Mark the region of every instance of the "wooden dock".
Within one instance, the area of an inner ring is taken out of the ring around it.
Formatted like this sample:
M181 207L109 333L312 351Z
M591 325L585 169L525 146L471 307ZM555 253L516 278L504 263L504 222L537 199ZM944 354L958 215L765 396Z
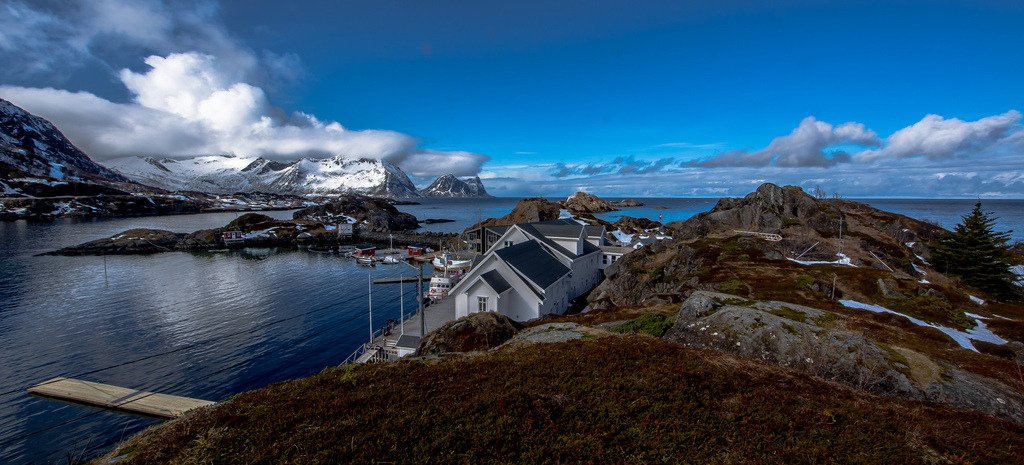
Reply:
M39 384L28 389L28 393L63 400L168 419L180 417L186 412L195 408L214 405L215 402L178 396L163 394L62 377L58 377Z
M416 283L418 276L405 276L403 277L381 278L373 280L373 284L397 284L401 282L404 283ZM422 281L426 282L430 280L430 276L424 276Z

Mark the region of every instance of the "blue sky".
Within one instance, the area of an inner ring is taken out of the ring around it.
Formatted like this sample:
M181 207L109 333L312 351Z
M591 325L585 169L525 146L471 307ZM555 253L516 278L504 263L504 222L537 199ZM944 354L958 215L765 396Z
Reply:
M158 110L196 121L168 121L164 129L193 123L216 127L216 143L144 145L161 155L182 156L200 150L251 152L282 158L321 152L365 153L397 162L422 183L442 170L481 175L489 189L500 195L563 195L580 188L607 195L741 195L763 180L822 187L850 196L974 197L1024 197L1024 137L1019 110L1024 110L1024 35L1024 5L1013 2L679 2L223 2L98 1L104 7L13 0L6 16L41 26L32 28L0 22L0 59L15 65L0 73L0 95L56 121L81 126L79 116L59 109L74 103L125 113ZM180 82L168 71L183 67L218 76L206 83L224 91L237 81L259 92L257 100L231 122L269 116L279 126L340 122L347 132L343 144L311 129L300 132L309 143L298 154L272 142L248 145L211 115L162 106L166 82ZM100 159L137 153L139 145L112 146L102 141L102 126L66 133ZM47 44L72 51L40 57ZM210 59L178 59L191 52ZM142 62L148 55L172 59Z

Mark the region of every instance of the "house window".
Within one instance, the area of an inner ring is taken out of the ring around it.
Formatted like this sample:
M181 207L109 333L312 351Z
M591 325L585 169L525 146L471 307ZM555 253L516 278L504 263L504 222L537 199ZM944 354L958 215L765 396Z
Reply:
M478 297L478 311L480 312L484 312L488 311L487 309L487 305L488 297L486 297L480 296L482 297Z
M505 241L504 244L505 247L509 247L513 245L515 243L512 241Z
M604 255L602 256L603 260L603 264L607 265L609 261L609 257L608 255Z

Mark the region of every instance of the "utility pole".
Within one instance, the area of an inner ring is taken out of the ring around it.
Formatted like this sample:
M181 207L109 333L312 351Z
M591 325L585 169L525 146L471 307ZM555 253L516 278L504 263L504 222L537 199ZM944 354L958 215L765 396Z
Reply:
M425 337L426 332L423 293L422 289L423 275L423 263L420 261L417 285L418 309L420 316L420 320L421 338Z
M402 275L399 282L400 286L400 318L399 322L400 328L400 335L404 335L404 321L405 323L404 314L404 292L403 288L404 280L404 275Z
M368 272L368 298L369 320L369 342L372 343L374 330L373 330L372 307L372 279L370 273Z

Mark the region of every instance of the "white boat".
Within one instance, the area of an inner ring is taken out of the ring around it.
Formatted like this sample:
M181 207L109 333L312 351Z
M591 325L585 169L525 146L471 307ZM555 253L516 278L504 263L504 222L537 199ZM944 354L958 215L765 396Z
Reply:
M356 256L356 263L360 265L367 266L375 266L377 260L372 256Z
M384 264L397 264L402 263L403 260L397 255L386 255L379 261Z
M448 295L452 287L461 279L462 275L461 273L450 273L447 275L436 275L431 278L429 288L426 297L431 300L439 300Z
M472 259L457 259L452 255L447 253L433 259L432 263L436 271L441 272L461 272L468 271L472 266Z

